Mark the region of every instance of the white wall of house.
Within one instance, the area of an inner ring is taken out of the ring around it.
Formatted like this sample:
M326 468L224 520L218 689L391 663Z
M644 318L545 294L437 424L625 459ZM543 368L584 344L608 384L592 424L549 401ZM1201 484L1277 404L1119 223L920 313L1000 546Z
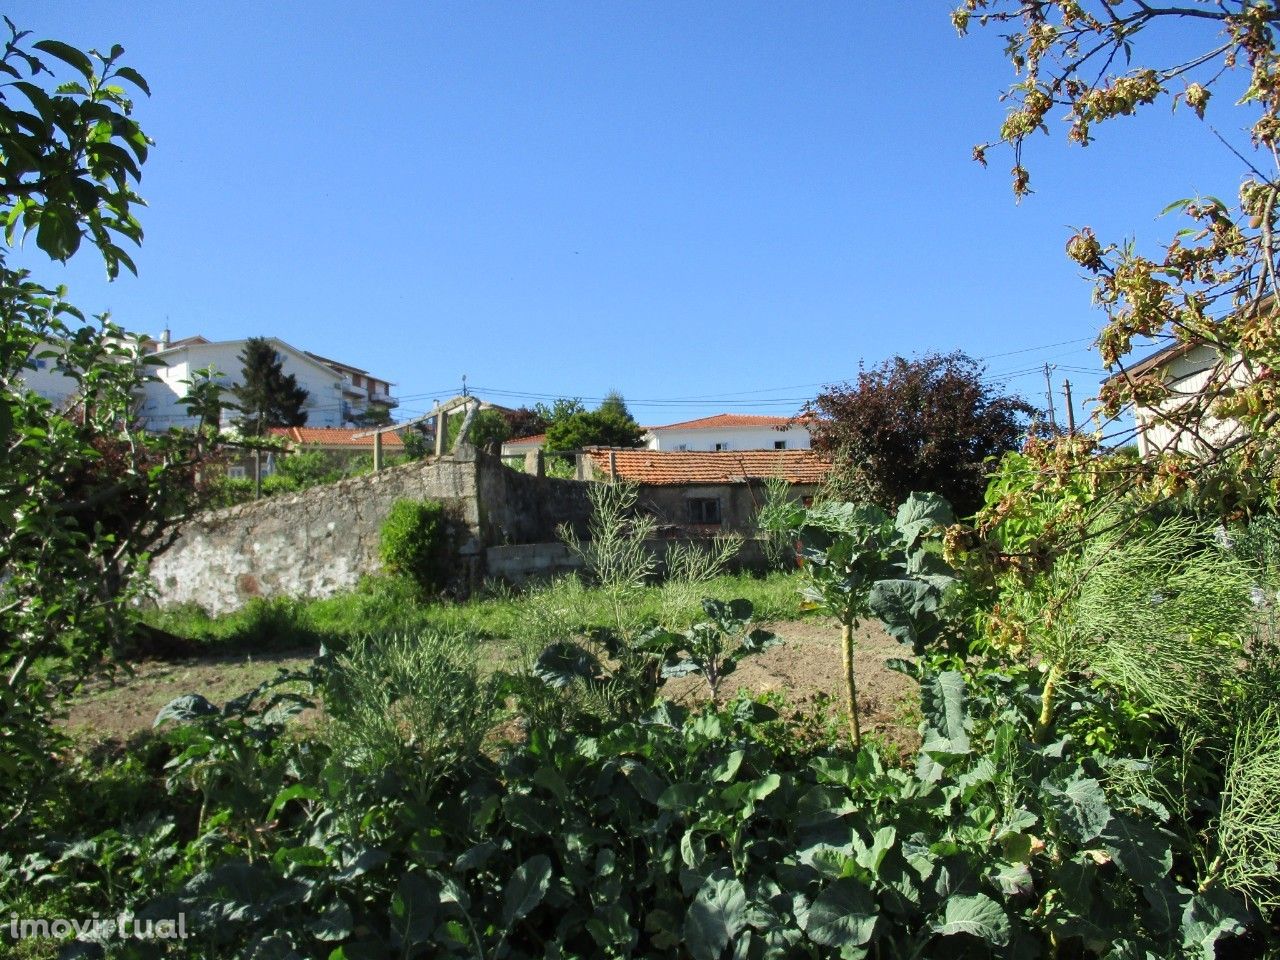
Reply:
M650 430L645 437L645 446L652 450L673 451L684 450L695 451L785 449L809 449L811 445L809 433L804 427L794 427L782 430L772 427L738 427L702 428L679 430Z
M141 413L149 429L164 430L173 427L191 427L197 425L181 403L189 387L181 381L191 379L194 371L213 366L220 374L219 381L226 389L226 401L233 402L230 387L239 383L243 364L239 358L244 348L244 340L213 343L184 345L162 351L154 356L166 362L151 369L156 380L147 384ZM298 384L309 393L303 409L307 412L306 426L337 427L344 425L343 375L313 360L281 341L272 339L272 344L283 359L283 371L296 377ZM239 414L234 411L224 411L224 424L229 425Z
M1184 431L1179 435L1179 429L1166 421L1162 415L1187 402L1187 398L1200 394L1208 382L1220 356L1212 346L1199 345L1170 361L1161 368L1166 384L1187 397L1175 397L1154 408L1138 408L1135 412L1139 452L1143 457L1165 451L1196 453L1202 445L1192 433ZM1210 444L1217 445L1229 439L1240 427L1236 422L1205 418L1197 430ZM1231 375L1232 383L1243 384L1248 383L1248 376L1236 359L1232 361L1236 366Z
M58 371L56 358L33 359L31 365L21 373L21 380L27 389L50 401L56 407L64 407L78 389L77 381ZM51 348L46 348L35 353L45 352Z

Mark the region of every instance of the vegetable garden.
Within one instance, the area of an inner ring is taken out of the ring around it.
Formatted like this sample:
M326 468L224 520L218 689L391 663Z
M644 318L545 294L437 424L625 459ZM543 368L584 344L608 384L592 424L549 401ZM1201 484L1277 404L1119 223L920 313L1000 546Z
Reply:
M681 621L641 616L649 559L628 537L643 526L624 487L601 485L593 540L581 544L609 622L536 636L523 657L487 672L449 630L419 625L342 639L313 662L220 703L192 691L161 710L154 732L113 753L79 751L51 722L71 692L133 638L147 551L199 497L199 463L216 436L141 433L126 414L141 369L110 322L89 325L61 296L0 263L2 502L14 522L0 530L0 918L181 919L185 939L19 938L0 925L0 942L10 955L225 958L539 957L1164 958L1271 957L1280 949L1280 680L1274 407L1260 401L1268 381L1247 387L1246 439L1201 471L1181 453L1141 463L1091 437L1030 432L1022 449L992 464L984 506L958 522L942 499L922 491L889 508L835 501L768 509L775 544L799 544L798 586L844 647L847 729L815 739L760 699L732 694L735 667L776 643L747 600L708 600ZM66 260L87 234L113 271L133 265L116 240L141 238L129 208L147 146L121 84L147 89L117 49L92 56L52 40L29 47L16 29L4 56L3 120L8 228L35 229L40 249ZM921 748L903 764L861 730L853 652L857 625L874 619L904 645L898 668L919 687ZM431 509L402 509L396 523L405 594L431 589L437 555ZM80 406L62 411L17 387L19 372L53 340L68 346L54 361L79 380ZM1271 358L1276 346L1251 313L1239 323L1240 349ZM664 695L678 677L705 683L708 700L691 709ZM1268 16L1255 6L1241 28L1254 54L1271 38ZM1113 271L1084 250L1124 305L1133 264ZM41 56L79 77L47 93L33 81L50 72ZM1035 15L1059 4L1031 4L1037 57L1055 42ZM323 704L323 722L299 726L299 712ZM973 16L1006 5L970 0Z

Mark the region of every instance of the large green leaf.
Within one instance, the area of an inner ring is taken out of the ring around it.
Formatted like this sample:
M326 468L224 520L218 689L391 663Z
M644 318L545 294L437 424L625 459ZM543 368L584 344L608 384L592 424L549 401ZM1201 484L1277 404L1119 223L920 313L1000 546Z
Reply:
M965 681L962 674L956 671L942 671L930 675L921 686L921 706L925 721L925 738L921 750L926 753L967 754L971 748L968 732L969 720L966 709Z
M509 929L538 905L545 896L549 885L552 871L551 863L547 856L539 854L532 857L515 870L504 891L502 918L503 927Z
M1200 957L1204 960L1214 960L1218 953L1216 947L1217 941L1244 933L1247 916L1241 903L1231 894L1221 889L1211 888L1208 892L1194 896L1186 906L1182 922L1183 945L1189 957Z
M899 507L895 519L895 526L906 545L911 546L924 534L940 526L947 526L954 522L954 515L950 506L944 498L934 493L913 493Z
M1008 943L1010 931L1009 921L1002 907L984 894L955 894L946 900L941 918L930 925L937 934L944 936L966 934L996 945Z
M931 634L936 625L936 614L941 605L941 594L932 584L919 579L896 578L880 580L874 583L868 595L868 608L881 622L888 633L901 642L918 648Z
M870 891L854 878L843 878L833 882L814 900L801 924L803 930L812 941L821 945L835 947L858 946L868 943L873 936L878 914L875 901Z
M719 957L732 938L742 930L747 921L747 899L745 890L730 868L722 867L708 876L700 888L686 915L684 927L685 945L695 960L714 960Z
M188 723L200 718L215 715L221 712L207 698L198 694L188 694L174 699L159 711L152 725L157 727L164 722L171 720L180 723Z
M1043 784L1043 790L1058 815L1059 821L1076 842L1083 844L1094 840L1106 829L1112 818L1112 814L1105 792L1098 780L1084 776L1079 770L1062 788L1050 783Z
M396 943L405 949L424 945L435 928L435 921L440 902L438 886L418 874L407 872L401 876L390 906L391 928Z

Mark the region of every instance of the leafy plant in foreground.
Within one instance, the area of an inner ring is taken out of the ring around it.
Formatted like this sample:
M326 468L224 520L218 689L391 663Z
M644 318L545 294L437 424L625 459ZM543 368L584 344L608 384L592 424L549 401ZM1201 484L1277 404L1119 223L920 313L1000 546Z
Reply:
M911 644L919 653L943 628L942 606L945 593L956 581L930 538L953 519L947 502L931 494L912 494L892 519L877 506L829 501L806 509L797 505L776 519L802 540L805 578L804 596L821 610L834 617L840 625L846 705L852 743L859 749L862 743L854 665L854 631L861 621L876 617L897 640Z

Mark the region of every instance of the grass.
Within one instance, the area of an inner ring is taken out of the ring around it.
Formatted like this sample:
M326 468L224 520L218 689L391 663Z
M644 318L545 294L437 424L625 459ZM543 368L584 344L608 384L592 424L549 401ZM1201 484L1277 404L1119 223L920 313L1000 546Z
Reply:
M494 588L465 602L423 601L410 583L386 576L367 579L356 591L321 600L255 599L235 613L214 618L195 606L148 612L146 625L189 642L193 654L208 655L296 650L325 644L342 645L354 638L374 634L406 634L434 631L500 642L529 637L529 633L567 635L614 625L614 609L605 593L571 576L522 591ZM742 597L752 601L758 621L795 619L801 615L801 600L793 574L774 573L762 578L744 574L726 575L698 585L675 583L647 586L637 591L627 615L637 622L659 622L670 627L685 627L700 616L703 596L724 600Z

